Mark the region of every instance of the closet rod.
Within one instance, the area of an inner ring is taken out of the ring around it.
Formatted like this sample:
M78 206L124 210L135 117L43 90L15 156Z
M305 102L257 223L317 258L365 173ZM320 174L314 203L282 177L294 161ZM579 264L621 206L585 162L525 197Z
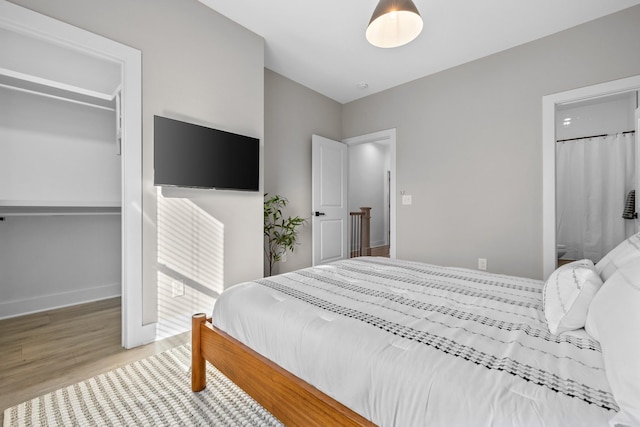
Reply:
M583 137L573 138L558 140L555 142L562 142L579 140L599 137L603 137L615 135L620 134L626 134L635 133L635 130L630 130L632 131L627 131L614 134L604 134L588 136Z
M41 92L18 87L4 84L0 83L0 87L4 87L5 88L22 92L41 96L54 99L91 107L105 110L110 111L115 111L115 108L111 107L103 106L73 99Z

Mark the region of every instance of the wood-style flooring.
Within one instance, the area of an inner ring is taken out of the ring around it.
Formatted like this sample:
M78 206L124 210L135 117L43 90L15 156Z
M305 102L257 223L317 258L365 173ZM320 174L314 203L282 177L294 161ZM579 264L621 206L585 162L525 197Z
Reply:
M390 257L390 250L389 245L384 246L371 247L371 256Z
M129 350L124 350L121 346L121 298L115 298L0 321L0 416L7 408L41 395L72 384L188 342L190 338L190 332Z

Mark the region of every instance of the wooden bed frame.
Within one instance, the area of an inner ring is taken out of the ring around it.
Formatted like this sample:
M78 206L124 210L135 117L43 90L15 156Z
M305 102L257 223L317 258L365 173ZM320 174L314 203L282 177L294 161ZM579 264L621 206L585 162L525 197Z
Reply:
M192 316L192 390L197 393L206 387L206 361L210 362L220 371L287 426L374 426L376 425L315 388L212 325L211 320L203 312Z

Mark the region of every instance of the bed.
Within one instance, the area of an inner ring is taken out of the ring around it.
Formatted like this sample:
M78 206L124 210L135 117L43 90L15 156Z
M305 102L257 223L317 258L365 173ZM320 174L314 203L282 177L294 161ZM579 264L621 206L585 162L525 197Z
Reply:
M386 258L364 257L308 268L231 287L216 301L212 318L202 314L194 315L192 389L197 392L206 386L204 363L211 362L286 425L475 426L564 426L569 425L602 426L618 422L634 425L634 390L625 389L607 375L612 362L603 356L601 343L581 327L550 333L544 308L558 291L553 287L564 275L544 281ZM559 268L565 276L577 277L584 265ZM613 395L612 387L632 397Z

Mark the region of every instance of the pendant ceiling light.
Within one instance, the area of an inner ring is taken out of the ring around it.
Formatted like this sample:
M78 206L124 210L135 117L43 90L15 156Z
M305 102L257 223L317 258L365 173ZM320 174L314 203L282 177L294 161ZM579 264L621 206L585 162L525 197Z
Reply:
M409 0L380 0L372 16L366 32L366 38L372 45L383 48L391 48L401 46L410 42L416 38L422 30L423 26L423 21L413 1Z

